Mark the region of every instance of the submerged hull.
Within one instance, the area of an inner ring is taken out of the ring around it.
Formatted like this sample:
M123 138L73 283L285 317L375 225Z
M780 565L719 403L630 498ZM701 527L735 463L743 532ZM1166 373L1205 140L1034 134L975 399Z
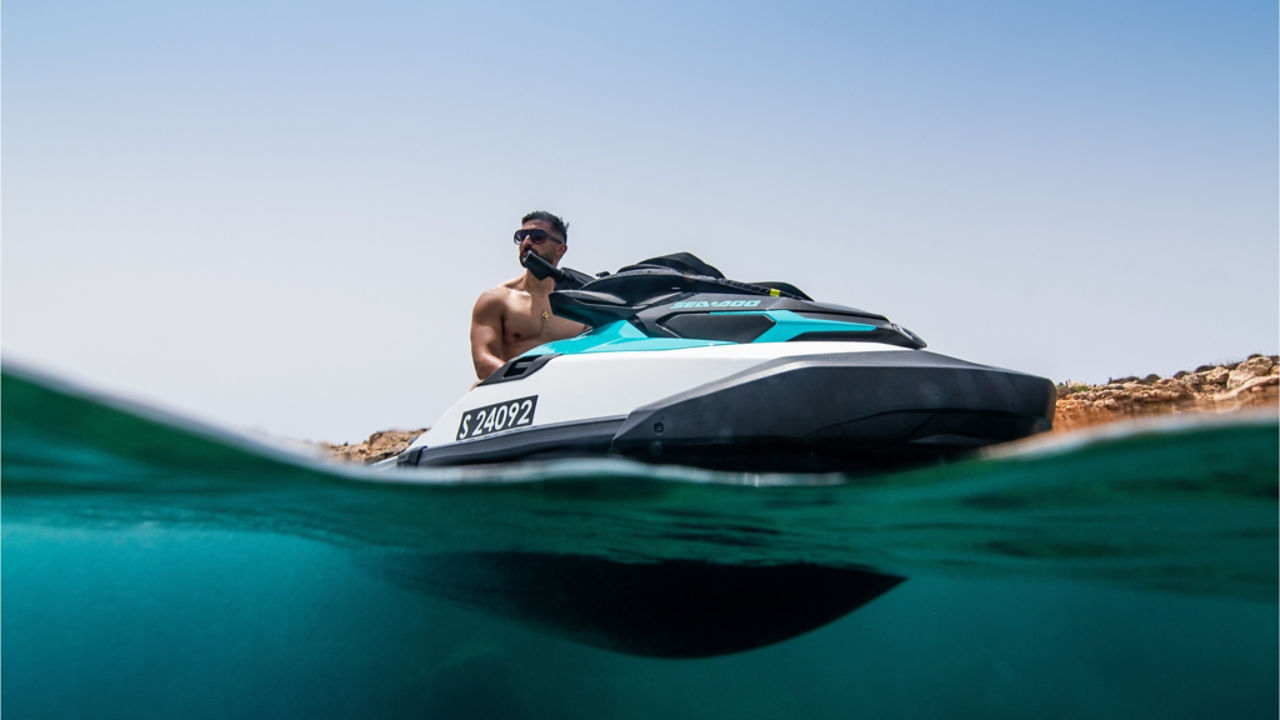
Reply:
M554 356L507 382L498 377L480 386L447 412L436 426L398 459L399 465L444 466L562 457L614 456L642 461L730 469L797 471L857 471L926 463L1049 429L1056 391L1047 379L972 363L929 352L885 345L813 342L699 347L666 351ZM522 402L529 410L528 423L521 423Z

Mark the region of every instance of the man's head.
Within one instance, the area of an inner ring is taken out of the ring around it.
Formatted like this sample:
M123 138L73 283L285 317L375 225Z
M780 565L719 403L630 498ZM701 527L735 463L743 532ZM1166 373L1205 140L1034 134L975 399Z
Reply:
M515 239L519 247L519 257L522 263L526 253L533 252L553 265L557 265L567 250L567 232L568 224L558 217L546 211L534 211L523 216L521 229L517 231Z

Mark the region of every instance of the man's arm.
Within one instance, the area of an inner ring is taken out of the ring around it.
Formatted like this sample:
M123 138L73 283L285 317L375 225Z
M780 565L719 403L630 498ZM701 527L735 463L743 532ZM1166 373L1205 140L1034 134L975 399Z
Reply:
M479 380L485 379L504 364L502 357L504 348L502 321L504 306L502 288L493 288L480 296L473 309L470 333L471 352L475 371Z

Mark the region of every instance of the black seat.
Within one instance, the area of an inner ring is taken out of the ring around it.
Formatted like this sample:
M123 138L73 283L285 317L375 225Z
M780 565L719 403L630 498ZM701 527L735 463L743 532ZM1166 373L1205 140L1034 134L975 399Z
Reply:
M638 269L645 269L655 266L673 269L683 274L700 275L720 279L726 278L718 269L706 263L691 253L679 252L645 260L635 265L625 267L619 270L620 273Z

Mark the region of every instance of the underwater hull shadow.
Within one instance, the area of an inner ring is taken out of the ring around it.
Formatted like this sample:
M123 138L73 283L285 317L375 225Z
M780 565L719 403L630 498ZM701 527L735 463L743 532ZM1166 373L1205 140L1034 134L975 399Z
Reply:
M905 579L864 569L798 564L748 566L684 560L630 563L589 556L513 552L435 554L379 560L380 572L397 584L495 614L555 636L627 654L668 658L700 658L745 651L790 639L838 619L893 588Z

